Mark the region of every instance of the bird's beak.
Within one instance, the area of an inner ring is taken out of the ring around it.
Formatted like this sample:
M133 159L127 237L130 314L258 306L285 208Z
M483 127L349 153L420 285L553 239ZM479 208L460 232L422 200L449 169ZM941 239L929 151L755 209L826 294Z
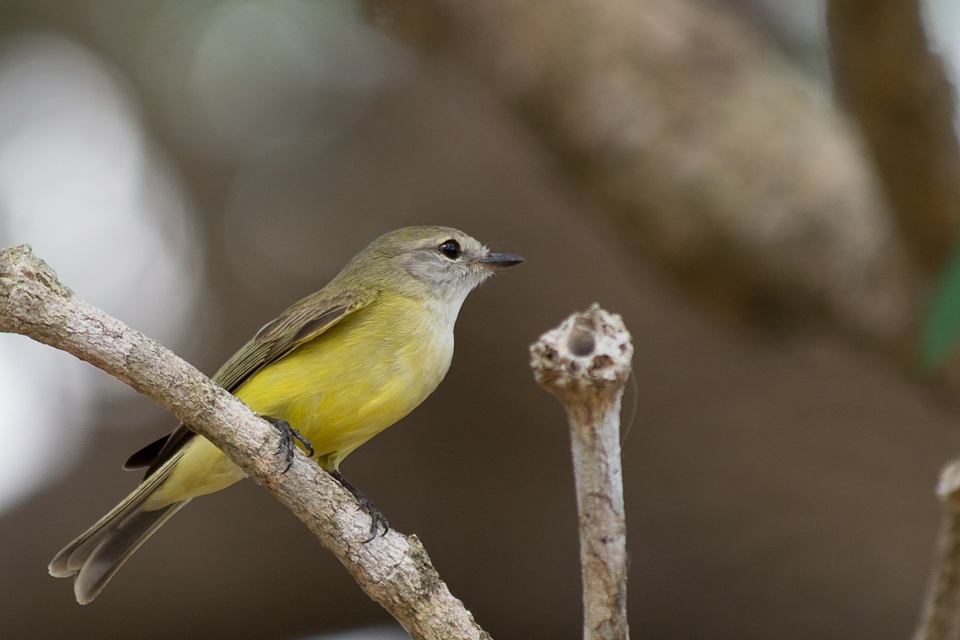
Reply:
M518 255L512 254L494 253L490 253L476 260L481 265L492 270L498 270L516 265L524 262L524 258Z

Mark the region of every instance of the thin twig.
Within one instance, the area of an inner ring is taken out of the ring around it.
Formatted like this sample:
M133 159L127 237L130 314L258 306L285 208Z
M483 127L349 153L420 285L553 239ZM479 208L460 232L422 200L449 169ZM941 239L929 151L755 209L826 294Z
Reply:
M955 460L943 468L937 490L942 510L942 522L939 538L937 559L924 604L921 620L912 640L957 640L960 636L960 460Z
M489 638L458 599L453 597L429 561L426 551L415 536L406 537L393 531L364 545L370 527L368 516L359 510L355 500L315 464L297 450L292 467L284 474L285 460L277 456L278 432L240 401L165 348L77 297L58 280L54 271L31 253L27 245L0 250L0 331L19 333L77 356L112 375L153 400L223 450L227 456L286 505L346 567L369 596L386 608L415 639Z
M572 315L557 328L543 335L531 348L531 365L538 383L558 398L566 409L569 418L579 516L584 599L584 640L626 640L629 636L626 608L627 565L625 521L620 450L619 417L623 390L630 373L633 350L630 337L619 316L607 313L594 304L587 312Z

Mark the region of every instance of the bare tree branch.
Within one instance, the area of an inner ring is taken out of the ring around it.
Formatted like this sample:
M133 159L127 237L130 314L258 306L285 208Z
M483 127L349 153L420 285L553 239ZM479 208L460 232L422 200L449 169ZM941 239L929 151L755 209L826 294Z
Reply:
M960 637L960 460L954 460L943 469L937 491L942 507L942 521L938 545L938 556L925 600L920 622L912 640L955 640Z
M228 457L287 506L347 568L367 594L391 613L415 639L489 639L459 600L453 597L429 561L426 551L414 535L407 537L394 532L363 545L370 528L368 516L359 510L355 500L314 463L298 451L290 471L283 473L285 461L276 455L279 440L276 430L242 403L164 347L76 297L46 264L34 257L26 245L0 250L0 331L19 333L67 352L98 367L161 405L224 451Z
M623 390L630 373L633 350L631 339L619 316L607 313L595 305L585 312L572 315L557 328L543 335L531 348L531 365L538 383L558 398L564 406L569 417L580 527L581 564L583 575L584 640L626 640L629 636L626 606L627 582L626 531L620 447L619 417Z

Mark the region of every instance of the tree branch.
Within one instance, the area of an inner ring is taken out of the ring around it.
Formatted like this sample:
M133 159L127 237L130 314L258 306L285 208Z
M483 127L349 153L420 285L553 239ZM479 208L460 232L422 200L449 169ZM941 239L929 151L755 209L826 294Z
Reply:
M73 292L59 282L53 269L33 256L29 247L23 245L0 251L0 331L19 333L67 352L98 367L169 410L175 416L221 449L228 457L287 506L345 566L368 595L383 606L415 639L489 639L460 601L453 597L429 561L426 551L414 535L407 537L394 532L363 545L370 528L369 520L349 494L298 449L290 471L284 473L285 460L277 456L278 432L239 400L164 347L76 297Z
M531 363L537 382L561 401L569 418L580 528L581 565L583 574L584 640L626 640L629 636L626 606L627 568L626 531L620 448L619 417L623 390L630 373L633 350L630 336L619 317L593 306L585 312L572 315L557 328L545 334L530 348Z
M938 544L938 556L925 600L920 622L912 640L956 640L960 635L960 458L944 466L937 489L942 508L942 521Z

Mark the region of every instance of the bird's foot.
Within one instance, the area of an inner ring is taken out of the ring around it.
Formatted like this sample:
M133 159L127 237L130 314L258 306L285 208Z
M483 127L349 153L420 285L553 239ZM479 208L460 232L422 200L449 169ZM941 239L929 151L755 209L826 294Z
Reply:
M371 520L370 536L364 541L364 544L368 543L375 539L382 528L382 535L386 535L390 529L388 520L384 516L363 493L346 480L338 471L332 471L331 474L341 485L353 495L358 502L360 509L369 515Z
M284 420L275 418L268 416L262 415L260 416L266 420L274 426L278 431L280 435L280 442L278 446L277 453L285 456L286 465L283 472L286 473L292 466L294 455L294 450L297 442L301 443L307 453L308 457L313 457L315 452L311 442L296 429L292 428L290 424Z

